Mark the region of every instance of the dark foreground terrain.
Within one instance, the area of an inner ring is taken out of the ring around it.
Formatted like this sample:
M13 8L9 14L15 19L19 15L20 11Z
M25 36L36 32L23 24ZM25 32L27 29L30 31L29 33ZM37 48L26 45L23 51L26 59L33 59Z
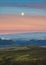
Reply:
M29 46L24 46L26 47L20 47L6 48L0 48L0 65L46 65L46 48L37 47L31 46L33 47Z

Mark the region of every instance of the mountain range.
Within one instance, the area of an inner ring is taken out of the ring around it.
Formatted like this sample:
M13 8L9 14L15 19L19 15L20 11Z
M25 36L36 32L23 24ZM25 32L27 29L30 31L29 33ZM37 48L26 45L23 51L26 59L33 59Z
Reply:
M46 32L34 32L36 33L32 32L34 33L27 33L15 34L4 34L0 35L0 46L24 46L33 45L42 46L46 46Z
M18 39L28 40L33 39L42 40L46 40L46 32L32 32L28 33L24 33L14 34L0 34L0 38L3 39L13 39L11 40Z

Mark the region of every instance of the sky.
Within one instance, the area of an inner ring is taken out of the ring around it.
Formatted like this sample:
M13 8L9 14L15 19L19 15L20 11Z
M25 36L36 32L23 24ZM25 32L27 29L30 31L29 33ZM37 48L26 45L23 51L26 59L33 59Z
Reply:
M46 0L0 0L0 34L4 34L9 33L7 34L12 33L22 33L25 32L23 33L27 32L25 33L30 32L46 32ZM22 13L24 13L23 17L22 14Z

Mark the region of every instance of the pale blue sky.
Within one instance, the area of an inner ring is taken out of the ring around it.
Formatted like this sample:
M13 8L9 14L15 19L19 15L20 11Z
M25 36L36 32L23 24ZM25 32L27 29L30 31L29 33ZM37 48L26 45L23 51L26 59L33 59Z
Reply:
M31 4L36 3L41 3L46 4L46 0L0 0L0 4L4 3L2 4L7 3L15 3L22 4L33 3Z
M30 8L26 8L22 7L24 8L20 7L0 7L0 14L15 14L20 15L21 12L24 12L26 16L27 15L46 15L46 9L40 9Z

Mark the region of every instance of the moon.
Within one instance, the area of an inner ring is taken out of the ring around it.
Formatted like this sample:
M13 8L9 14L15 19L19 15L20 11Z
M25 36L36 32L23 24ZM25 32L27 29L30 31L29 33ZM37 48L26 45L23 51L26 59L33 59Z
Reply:
M26 14L23 12L21 12L21 16L24 16Z

